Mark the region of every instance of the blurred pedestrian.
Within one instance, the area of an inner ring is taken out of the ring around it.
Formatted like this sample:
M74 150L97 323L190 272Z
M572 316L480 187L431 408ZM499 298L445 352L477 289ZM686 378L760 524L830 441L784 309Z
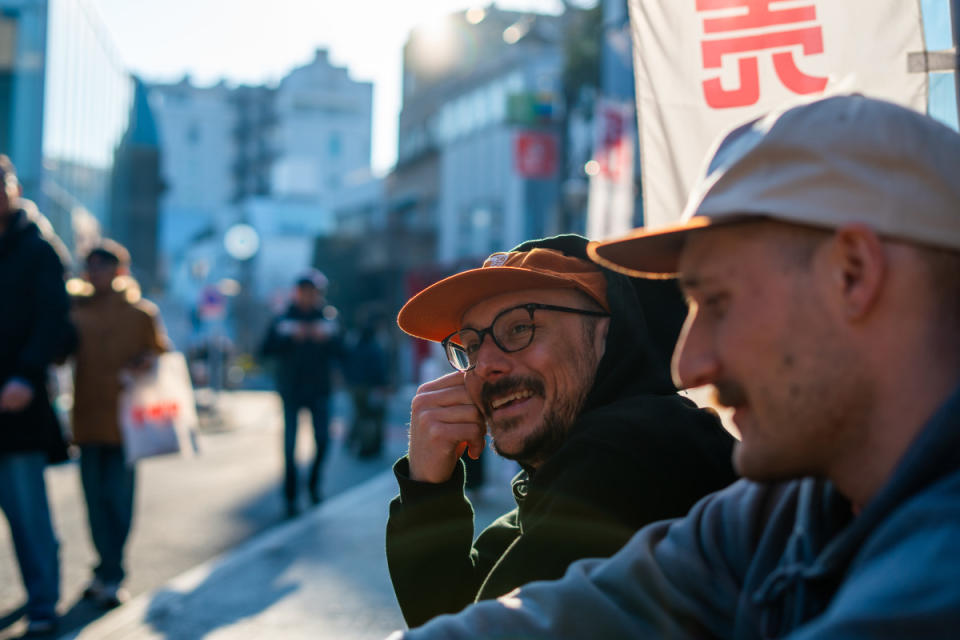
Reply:
M324 303L328 280L322 273L313 268L301 274L295 281L292 301L287 310L272 320L261 348L261 355L274 360L276 388L282 400L284 417L284 451L285 467L283 493L288 517L298 514L298 476L295 454L300 409L308 409L311 414L315 447L314 457L309 473L308 490L311 503L318 504L322 499L322 467L329 439L328 429L331 388L331 370L342 358L343 347L335 308Z
M68 298L64 283L64 262L55 247L63 247L49 224L32 203L22 198L14 166L6 156L0 154L0 299L4 303L0 317L0 485L0 505L8 521L22 578L27 592L28 635L52 632L57 626L56 606L59 596L58 542L52 525L44 480L44 469L47 463L66 460L66 446L47 391L46 380L48 366L69 350L72 332L68 319Z
M354 418L348 438L349 445L354 448L359 458L377 457L381 454L383 443L383 425L388 395L388 376L385 350L377 338L375 327L371 324L366 324L360 330L355 342L346 351L344 366L344 376L352 397L354 408Z
M129 275L130 256L125 248L113 241L104 240L87 254L85 261L85 278L89 287L73 297L72 318L77 328L79 342L75 357L74 375L73 438L80 450L80 470L91 536L98 558L92 579L82 595L104 608L114 608L127 598L122 585L126 573L123 561L124 548L132 523L136 469L126 463L118 411L120 392L131 376L149 369L159 353L165 350L167 342L155 305L140 297L139 287Z

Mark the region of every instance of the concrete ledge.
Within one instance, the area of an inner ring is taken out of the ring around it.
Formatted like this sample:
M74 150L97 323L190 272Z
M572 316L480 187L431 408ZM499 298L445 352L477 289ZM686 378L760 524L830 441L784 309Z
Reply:
M388 471L334 498L315 509L181 575L154 592L144 594L68 637L88 640L183 638L379 638L405 625L395 601L386 567L383 538L388 503L397 490L392 473Z
M384 536L389 501L398 491L392 472L387 470L364 483L331 499L318 507L176 577L161 588L137 597L82 629L62 638L86 640L136 640L209 638L219 640L264 638L353 640L382 638L405 625L394 597L386 564ZM478 529L513 506L509 486L498 473L475 506Z

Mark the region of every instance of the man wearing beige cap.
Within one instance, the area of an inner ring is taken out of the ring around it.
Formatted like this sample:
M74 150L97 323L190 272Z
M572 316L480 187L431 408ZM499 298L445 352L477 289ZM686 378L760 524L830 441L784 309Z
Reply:
M675 282L635 281L587 261L585 239L574 235L525 243L511 252L494 254L479 268L456 274L420 292L405 305L397 318L401 328L412 335L441 343L455 372L423 385L412 402L409 453L394 466L401 493L391 504L387 533L388 562L398 601L409 625L416 626L441 613L454 613L477 599L494 598L532 580L558 578L575 559L613 555L644 523L684 514L699 498L734 481L730 458L733 441L714 416L677 395L669 374L669 358L686 310ZM517 508L498 519L474 540L473 510L464 493L464 470L459 458L465 447L474 458L483 450L487 431L498 454L519 462L524 470L512 481Z
M743 441L736 446L735 464L746 479L699 502L685 518L646 526L612 559L575 562L561 581L531 585L497 602L483 603L409 633L409 638L627 638L956 639L960 615L960 389L960 135L930 119L887 102L842 95L767 116L732 131L718 147L677 228L640 231L627 238L590 245L593 257L626 273L658 277L678 273L691 308L674 356L673 373L679 385L713 384L720 402L731 407Z

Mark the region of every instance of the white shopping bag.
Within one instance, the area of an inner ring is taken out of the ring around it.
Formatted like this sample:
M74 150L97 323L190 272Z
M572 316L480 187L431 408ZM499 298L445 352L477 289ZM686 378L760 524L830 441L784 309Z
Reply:
M190 457L196 453L196 430L198 422L193 391L185 359L180 352L168 352L158 356L154 367L149 371L136 377L120 396L120 419L126 462L131 465L141 458L179 452Z

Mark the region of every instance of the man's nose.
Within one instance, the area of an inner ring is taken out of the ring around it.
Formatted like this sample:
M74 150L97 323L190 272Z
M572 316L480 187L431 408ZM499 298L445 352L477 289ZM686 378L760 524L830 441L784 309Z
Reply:
M494 378L507 373L510 369L511 365L510 360L510 355L501 350L495 343L491 336L487 335L476 352L476 362L475 371L477 375L484 379Z
M672 362L672 375L674 383L678 388L692 388L712 383L716 379L719 369L719 365L714 347L713 340L708 331L697 322L695 312L691 312L685 322L674 351Z

